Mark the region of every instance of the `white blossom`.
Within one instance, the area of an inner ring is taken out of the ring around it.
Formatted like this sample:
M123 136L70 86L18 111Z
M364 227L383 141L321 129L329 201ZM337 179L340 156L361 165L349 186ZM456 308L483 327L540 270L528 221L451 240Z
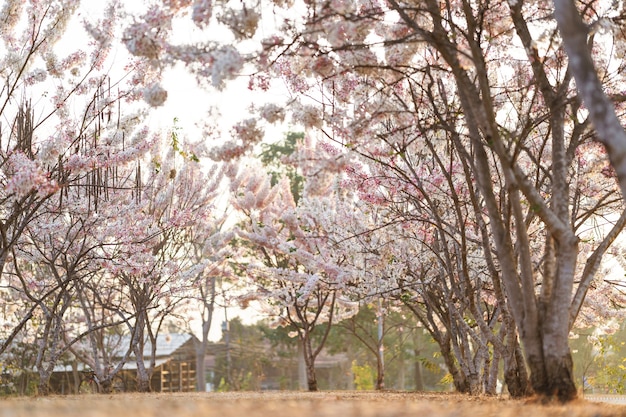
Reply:
M158 107L164 104L167 99L168 95L167 91L158 83L154 83L147 87L142 90L144 100L152 107Z

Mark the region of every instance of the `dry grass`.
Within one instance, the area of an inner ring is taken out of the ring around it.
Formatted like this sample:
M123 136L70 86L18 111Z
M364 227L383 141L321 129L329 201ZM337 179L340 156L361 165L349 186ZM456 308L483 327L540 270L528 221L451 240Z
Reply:
M425 394L419 393L334 391L317 393L297 392L194 393L180 394L132 394L65 396L8 399L0 401L0 417L61 417L99 417L104 416L127 417L142 417L146 416L165 417L342 417L487 417L539 417L550 416L585 417L626 416L626 406L595 403L580 400L567 405L543 405L532 402L492 398L472 398L451 394Z

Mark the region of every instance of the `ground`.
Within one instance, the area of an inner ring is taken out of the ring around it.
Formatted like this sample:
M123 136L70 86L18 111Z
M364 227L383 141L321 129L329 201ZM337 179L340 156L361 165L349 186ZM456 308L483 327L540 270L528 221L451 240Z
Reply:
M626 416L626 406L598 403L581 400L565 405L555 404L543 405L531 400L520 401L497 398L474 398L452 394L428 394L418 393L333 391L320 393L294 392L197 393L177 394L134 394L63 396L6 399L0 400L0 417L109 417L258 417L448 417L542 417L546 416L579 417L589 417Z

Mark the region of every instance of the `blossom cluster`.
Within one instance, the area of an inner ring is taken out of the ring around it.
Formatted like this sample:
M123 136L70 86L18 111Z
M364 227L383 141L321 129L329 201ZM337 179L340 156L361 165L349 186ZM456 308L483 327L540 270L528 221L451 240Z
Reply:
M168 95L167 91L158 83L153 83L142 90L144 100L152 107L158 107L164 104L167 99Z
M5 193L9 195L15 195L18 199L33 191L43 196L51 194L58 190L58 184L47 175L41 168L38 162L28 158L23 152L17 151L10 155L8 161L10 170L5 170L3 174L8 179L4 188Z
M224 82L237 76L243 67L244 63L244 59L236 48L229 45L225 45L212 52L211 56L212 62L210 71L212 84L215 87L220 89L224 87Z
M233 9L229 9L218 16L218 21L228 26L239 40L252 38L256 32L259 23L260 15L255 9L248 9L244 7L244 8L237 10Z

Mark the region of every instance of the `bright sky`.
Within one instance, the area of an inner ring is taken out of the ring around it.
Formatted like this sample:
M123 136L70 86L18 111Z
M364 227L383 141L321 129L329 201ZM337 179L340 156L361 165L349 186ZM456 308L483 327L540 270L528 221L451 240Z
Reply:
M177 126L181 127L183 135L194 141L202 136L202 125L216 123L220 126L225 139L229 139L229 130L233 124L250 116L247 110L251 104L269 101L279 104L286 100L286 94L279 90L264 95L247 90L247 76L229 82L223 91L204 89L198 86L194 76L185 71L185 66L181 65L164 73L163 86L168 92L168 98L163 106L151 112L146 121L153 130L172 128L175 117L177 121ZM227 315L229 319L239 315L245 323L252 323L259 318L259 310L252 305L246 311L235 307L229 307L227 312L221 307L216 307L211 328L210 339L216 341L222 337L222 323ZM77 33L69 35L69 39L86 39L80 21L84 18L94 22L102 15L105 2L83 1L79 17L70 30ZM195 31L184 26L175 25L174 33L180 42L191 42ZM131 0L122 3L127 11L140 12L145 5L145 0ZM121 67L125 64L128 56L124 45L118 45L114 55ZM277 127L269 130L267 138L283 138L285 128ZM216 36L218 41L223 40L228 41L228 32L212 29L210 34ZM213 106L217 109L220 117L211 120L208 115ZM199 330L201 325L198 320L191 320L192 327ZM74 51L78 46L74 43L68 44ZM190 20L188 25L192 26Z

